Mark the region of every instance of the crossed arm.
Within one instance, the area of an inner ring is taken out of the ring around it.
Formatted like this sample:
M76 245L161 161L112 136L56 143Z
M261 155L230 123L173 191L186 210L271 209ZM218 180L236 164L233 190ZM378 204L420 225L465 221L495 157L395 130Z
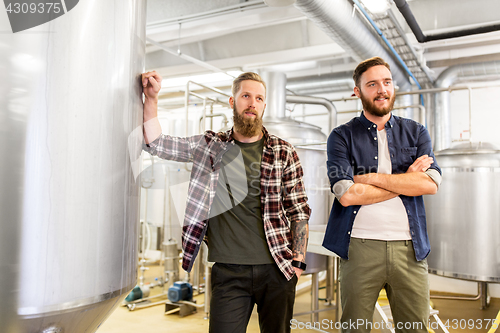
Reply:
M433 162L433 159L427 155L423 155L415 160L415 161L404 174L389 174L371 173L354 176L354 183L344 194L339 201L345 207L353 205L366 205L380 202L391 199L399 195L414 196L429 194L435 194L437 191L437 185L425 172Z

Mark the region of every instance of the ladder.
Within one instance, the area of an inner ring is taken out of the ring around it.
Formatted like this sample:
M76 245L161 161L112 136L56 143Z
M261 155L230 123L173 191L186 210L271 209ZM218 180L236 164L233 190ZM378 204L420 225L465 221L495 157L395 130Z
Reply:
M433 86L431 75L428 68L425 64L425 60L422 55L418 56L417 52L408 39L402 28L399 24L393 12L389 9L385 14L372 15L372 19L403 60L415 77L422 88L432 88Z

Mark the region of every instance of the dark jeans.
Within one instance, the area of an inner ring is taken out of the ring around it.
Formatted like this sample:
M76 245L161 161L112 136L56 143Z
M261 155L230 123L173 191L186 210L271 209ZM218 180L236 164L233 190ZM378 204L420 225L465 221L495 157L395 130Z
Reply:
M259 324L262 333L275 333L290 332L290 322L292 318L297 279L296 275L288 282L276 264L254 265L238 265L217 263L213 265L211 278L212 284L212 295L210 307L209 333L245 333L255 303L259 316Z

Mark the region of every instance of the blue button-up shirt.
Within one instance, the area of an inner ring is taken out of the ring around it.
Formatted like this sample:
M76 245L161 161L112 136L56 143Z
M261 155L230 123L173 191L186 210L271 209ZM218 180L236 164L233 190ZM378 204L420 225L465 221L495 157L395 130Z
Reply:
M353 181L353 175L377 172L378 168L378 142L373 139L377 137L377 125L368 120L362 112L361 117L356 117L347 123L334 129L329 136L327 146L327 166L331 189L337 182L342 180ZM427 155L435 160L429 169L436 169L441 175L441 170L436 162L429 133L424 126L412 120L392 115L385 127L393 174L405 173L413 162L422 155ZM347 259L351 233L355 217L361 206L357 205L345 207L335 198L330 215L323 243L324 247L334 252L342 258ZM417 261L423 260L430 253L430 245L427 233L424 203L422 196L408 196L400 195L408 216L410 231Z

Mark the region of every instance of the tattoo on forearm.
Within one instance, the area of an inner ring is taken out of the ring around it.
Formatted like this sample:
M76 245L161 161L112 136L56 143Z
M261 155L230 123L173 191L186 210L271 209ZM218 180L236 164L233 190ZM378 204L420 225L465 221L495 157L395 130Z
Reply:
M292 238L293 252L294 258L301 258L305 259L306 252L307 248L308 234L308 225L307 221L301 221L292 224Z

